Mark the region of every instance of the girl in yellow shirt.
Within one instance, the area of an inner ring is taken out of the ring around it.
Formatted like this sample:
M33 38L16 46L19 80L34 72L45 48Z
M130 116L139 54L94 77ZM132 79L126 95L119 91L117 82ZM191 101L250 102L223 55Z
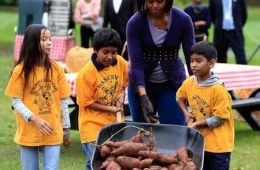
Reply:
M83 68L80 72L77 78L77 82L76 86L77 90L77 102L79 106L79 130L84 152L88 158L86 165L86 169L90 170L91 168L90 164L92 157L95 143L99 131L105 126L116 122L116 112L122 111L122 106L124 99L124 92L128 82L127 63L121 56L116 55L121 43L119 34L114 30L110 28L106 28L98 31L94 34L93 41L93 46L94 52L90 60Z
M69 135L69 131L70 125L68 107L65 99L70 96L70 92L63 69L55 62L49 59L48 55L50 54L51 44L51 34L47 27L38 24L34 24L27 27L24 35L24 39L21 47L21 51L19 59L13 70L5 92L6 95L12 97L12 105L16 111L17 124L17 128L14 140L20 146L22 169L25 170L34 170L39 169L39 165L38 154L40 149L43 154L43 169L50 169L54 170L58 169L60 149L60 144L64 141L64 146L68 147L70 143L71 139ZM61 135L63 130L65 135Z

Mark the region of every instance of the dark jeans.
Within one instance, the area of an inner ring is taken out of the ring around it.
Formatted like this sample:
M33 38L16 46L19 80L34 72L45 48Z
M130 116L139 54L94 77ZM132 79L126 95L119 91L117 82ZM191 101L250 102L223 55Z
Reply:
M185 120L184 115L178 105L176 101L176 89L175 91L170 83L171 82L162 83L158 83L146 82L146 90L147 94L153 105L153 106L155 113L157 112L159 116L159 120L161 124L185 125ZM145 122L141 109L139 96L136 92L136 89L130 86L128 88L128 98L130 111L134 122Z
M92 29L92 28L84 26L81 26L80 30L81 34L81 46L85 48L90 48L88 47L92 46L92 43L94 32ZM90 42L91 40L91 44L90 46Z
M230 158L231 154L230 152L222 153L217 153L205 152L204 155L204 165L203 170L229 170Z
M237 31L233 30L228 31L222 30L219 34L217 38L215 36L214 39L214 43L216 47L218 55L218 62L221 63L227 63L227 51L230 46L235 55L237 64L247 64L246 55L245 53L244 40L242 33L240 35Z

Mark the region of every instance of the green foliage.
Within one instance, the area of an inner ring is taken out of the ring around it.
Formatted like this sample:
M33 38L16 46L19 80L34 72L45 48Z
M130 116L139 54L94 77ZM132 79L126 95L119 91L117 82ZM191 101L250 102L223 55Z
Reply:
M13 6L18 4L18 0L0 0L0 5L10 5L11 6L12 5Z
M15 36L14 28L18 25L18 21L17 8L12 8L0 7L0 21L2 21L0 25L1 36L0 41L0 57L3 56L8 56L12 54L13 48L13 44Z

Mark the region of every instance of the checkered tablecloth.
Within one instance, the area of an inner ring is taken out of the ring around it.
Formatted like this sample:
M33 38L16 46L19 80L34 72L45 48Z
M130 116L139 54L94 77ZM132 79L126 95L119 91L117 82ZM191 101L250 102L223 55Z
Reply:
M71 90L71 96L76 97L76 81L77 73L66 73L65 76L66 74L66 78Z
M54 60L60 61L64 61L65 60L65 56L68 50L76 45L76 42L74 37L72 36L54 36L51 38L52 42L52 47L50 53L50 58ZM17 61L18 61L19 56L20 52L21 45L23 40L23 35L16 35L15 39L14 52L14 60Z
M239 89L260 88L260 66L244 65L231 64L227 64L217 63L213 69L212 71L214 71L217 75L224 83L226 87L228 90ZM78 73L67 73L66 76L68 82L71 88L72 94L72 96L76 96L76 86L75 81L77 74Z
M224 83L226 88L229 90L240 89L259 88L260 88L260 66L244 65L233 64L229 64L217 63L214 68L213 70L217 75Z

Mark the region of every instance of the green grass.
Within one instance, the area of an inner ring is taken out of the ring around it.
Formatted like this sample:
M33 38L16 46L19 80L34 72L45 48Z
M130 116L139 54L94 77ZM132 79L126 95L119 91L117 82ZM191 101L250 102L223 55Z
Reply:
M16 12L18 10L15 8L8 8L0 7L0 20L2 21L0 25L1 34L0 43L0 56L9 56L12 54L13 44L15 36L14 27L18 25L18 16Z
M259 170L260 168L260 163L258 162L260 157L260 132L254 131L250 128L246 122L236 121L235 122L235 148L233 152L232 151L231 162L231 169L236 170Z
M0 30L1 34L0 41L0 74L1 72L0 81L0 123L0 170L20 170L19 149L13 141L14 133L15 135L16 124L14 112L10 108L10 99L3 95L13 64L12 54L13 52L13 44L15 35L13 28L18 25L18 17L16 12L15 14L16 9L7 9L0 7L0 21L1 19ZM253 131L246 122L235 120L235 148L232 153L231 164L231 170L260 170L260 164L258 161L260 157L260 132ZM72 131L73 140L72 147L66 150L62 148L60 166L60 170L81 170L85 168L85 156L82 154L78 131ZM246 40L246 47L247 53L249 56L260 42L260 35L258 32L260 29L260 7L250 7L249 12L249 19L245 27L244 32ZM260 65L260 50L250 64ZM228 62L234 62L232 55Z
M244 28L244 32L245 42L246 45L245 48L248 60L257 46L260 45L260 35L258 31L260 30L260 19L259 21L260 15L260 7L250 7L248 16L249 18ZM249 64L254 65L259 65L260 61L260 50L259 50L250 62ZM228 62L231 63L236 63L234 57L233 53L230 52L229 55L230 56ZM211 35L213 35L212 33Z

